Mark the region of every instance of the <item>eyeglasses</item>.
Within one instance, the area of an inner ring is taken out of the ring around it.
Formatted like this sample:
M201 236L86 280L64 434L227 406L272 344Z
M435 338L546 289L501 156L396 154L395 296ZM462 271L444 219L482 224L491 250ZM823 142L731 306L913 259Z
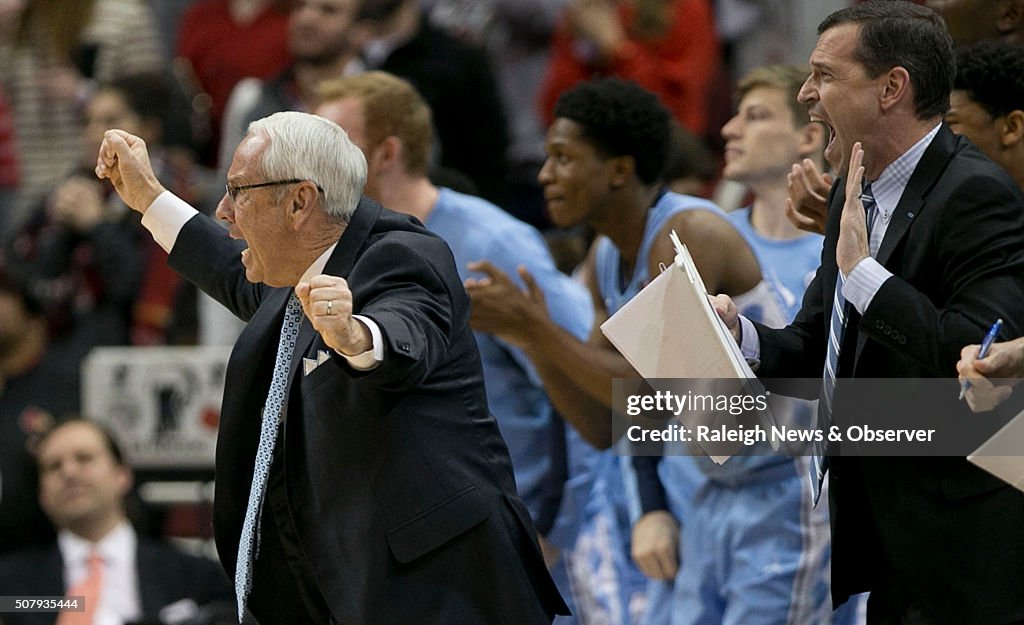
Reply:
M309 181L305 179L287 179L289 180L272 181L238 186L227 183L225 186L225 190L230 199L235 202L239 193L244 190L273 186L289 184L295 184ZM318 184L314 183L320 195L324 193L323 189Z

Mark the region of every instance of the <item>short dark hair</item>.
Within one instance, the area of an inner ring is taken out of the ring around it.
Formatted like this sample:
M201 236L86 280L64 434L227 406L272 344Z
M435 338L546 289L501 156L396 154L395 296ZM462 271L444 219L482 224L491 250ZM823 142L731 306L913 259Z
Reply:
M555 105L554 116L571 120L581 126L585 137L601 152L609 157L630 156L635 160L637 176L646 184L651 184L661 179L668 154L671 137L671 115L655 95L633 82L615 78L602 78L581 83L562 94Z
M859 24L861 28L855 59L864 66L869 76L873 78L899 65L908 71L913 88L916 114L921 120L943 115L949 110L949 96L956 71L953 43L941 16L934 11L905 0L874 0L837 11L828 16L818 27L819 35L832 28L847 23Z
M958 48L956 57L957 71L953 89L965 91L970 99L982 107L993 117L1005 115L1015 110L1024 110L1024 47L1006 42L983 42Z
M91 419L79 416L71 416L56 423L42 435L37 444L37 449L41 449L46 440L56 431L66 425L74 423L83 423L95 429L101 436L104 442L104 446L111 455L117 466L127 466L120 446L112 431L106 426Z

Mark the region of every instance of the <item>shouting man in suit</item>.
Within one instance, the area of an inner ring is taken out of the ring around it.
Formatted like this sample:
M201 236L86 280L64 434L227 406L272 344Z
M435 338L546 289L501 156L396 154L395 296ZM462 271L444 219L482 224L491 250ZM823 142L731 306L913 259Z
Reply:
M833 13L819 27L819 40L810 58L811 72L800 93L800 100L811 104L810 117L828 125L831 137L825 154L832 163L842 161L831 195L821 264L792 325L778 331L737 317L732 301L720 295L715 302L749 359L759 362L758 375L767 378L788 376L823 379L819 417L827 420L832 398L835 411L845 415L851 394L827 393L838 377L924 378L953 377L961 345L983 336L989 324L1001 316L1007 336L1024 333L1024 197L1012 178L942 122L954 78L953 46L940 17L930 10L907 2L868 2ZM835 604L856 592L870 591L868 623L1004 625L1024 619L1024 500L1021 493L958 457L860 457L834 455L818 466L829 468L833 556L832 587ZM957 419L972 419L965 406L956 406L955 387L949 401Z
M224 566L234 577L241 615L247 605L262 625L285 623L402 624L546 623L565 607L545 568L528 514L515 492L508 452L488 411L478 351L468 323L469 303L447 245L417 222L359 197L366 180L366 159L336 123L308 114L285 111L252 123L228 170L228 187L216 213L228 222L230 234L163 189L152 174L143 142L118 130L108 131L99 153L97 174L108 179L170 254L170 265L249 323L237 341L227 370L216 466L215 534Z
M7 595L84 597L83 611L63 613L59 619L55 613L12 612L0 616L3 625L46 625L72 623L111 623L157 622L165 607L180 615L195 613L200 605L219 601L229 607L233 597L227 580L214 561L184 554L172 546L137 535L125 514L125 497L132 486L132 472L123 459L119 447L107 430L83 418L65 421L45 434L38 444L39 499L43 509L59 532L56 542L44 548L35 548L13 553L0 560L0 593Z

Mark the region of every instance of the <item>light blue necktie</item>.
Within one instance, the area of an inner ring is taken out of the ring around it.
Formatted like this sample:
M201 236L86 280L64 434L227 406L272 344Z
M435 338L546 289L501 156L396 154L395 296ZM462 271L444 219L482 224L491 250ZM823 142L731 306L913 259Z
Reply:
M823 373L823 386L821 394L821 405L819 409L820 427L824 435L822 441L815 441L812 446L812 484L814 495L814 502L817 503L823 478L828 466L828 458L825 454L830 426L832 425L832 403L835 387L839 353L843 338L850 309L841 290L845 281L842 273L838 272L833 304L827 348L827 357ZM873 257L877 252L877 241L873 233L875 221L878 213L877 205L868 182L862 189L860 199L865 210L869 240L869 250Z
M266 489L280 418L284 404L287 380L302 315L301 304L293 292L288 301L282 325L272 381L263 410L260 438L253 473L253 478L237 554L235 581L239 621L243 618L248 595L252 586L252 574L254 559L259 547L259 530L262 505Z

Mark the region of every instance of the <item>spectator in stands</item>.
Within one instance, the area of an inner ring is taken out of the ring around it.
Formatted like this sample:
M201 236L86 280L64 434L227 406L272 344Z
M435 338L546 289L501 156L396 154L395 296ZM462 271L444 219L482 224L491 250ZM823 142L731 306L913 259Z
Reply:
M6 594L25 596L84 596L84 614L79 614L87 623L162 622L174 613L179 621L198 615L200 606L214 602L233 603L233 591L215 562L186 554L169 545L138 535L125 514L125 499L132 486L132 474L111 434L93 422L76 418L62 423L44 435L38 446L39 500L49 518L58 529L57 539L45 547L14 552L0 559L0 586ZM5 625L57 622L57 614L48 614L38 621L39 614L10 612L3 615Z
M8 256L12 274L41 302L48 317L53 342L71 347L73 357L79 361L96 345L184 343L195 342L195 306L177 305L188 301L189 288L166 266L166 254L142 231L137 218L119 200L108 183L97 180L93 174L95 145L102 141L103 133L109 127L132 129L153 146L153 164L170 185L199 205L214 205L223 192L213 173L196 166L179 152L163 149L162 135L167 113L174 105L168 84L157 74L126 76L98 87L85 108L86 125L79 144L83 147L78 171L59 184L12 241Z
M542 189L535 178L544 160L545 124L536 105L542 81L551 56L551 40L557 20L568 0L435 0L430 3L430 22L467 42L483 46L490 56L498 83L509 129L508 167L509 189L508 201L501 206L515 216L542 230L549 229L551 224L545 213Z
M204 153L203 163L216 166L222 122L227 102L232 90L239 81L249 77L265 80L283 71L291 61L288 43L288 16L287 3L282 0L200 0L187 8L181 17L176 46L177 57L187 62L199 88L209 96L210 141Z
M709 0L571 0L554 35L551 64L541 93L541 108L546 121L552 122L555 102L563 92L577 83L597 76L610 75L632 80L658 95L675 118L696 135L703 136L707 133L711 89L720 71L720 50Z
M163 61L159 39L148 3L131 0L35 0L21 3L23 10L1 14L6 23L0 24L0 77L12 108L18 137L21 186L8 218L8 231L13 232L52 187L54 181L61 180L79 163L82 107L95 83L145 71L160 71Z
M92 174L93 160L91 152L102 140L105 128L130 126L138 129L138 134L146 139L154 169L175 193L204 211L212 212L223 193L222 181L215 172L196 163L193 154L180 146L168 145L166 131L172 124L174 111L184 104L177 98L181 95L166 78L157 74L141 74L121 78L100 86L87 107L87 127L83 140L84 150L81 177L91 185L99 185L108 195L112 191L106 183L98 182ZM136 345L172 344L194 344L197 339L196 293L194 288L166 266L167 254L140 228L134 227L139 257L143 263L140 284L132 305L130 324L130 342ZM125 218L134 225L137 221L133 214Z
M73 364L74 375L62 381L68 389L78 390L77 366L93 346L101 345L123 345L128 343L131 310L141 279L138 245L138 226L129 219L128 212L109 187L88 178L87 171L68 177L56 186L12 239L6 249L10 274L41 306L46 318L51 345L60 347ZM87 116L112 120L106 113L122 113L121 109L104 110L109 99L100 91L91 103ZM141 121L133 114L119 117L117 121L129 127L138 127Z
M225 110L218 163L221 172L226 172L235 148L245 135L250 122L280 111L310 112L316 106L316 90L320 82L360 71L363 67L358 58L358 47L353 26L362 0L298 0L293 3L288 20L288 46L293 62L283 72L267 80L252 78L241 80L232 91Z
M464 43L430 24L421 11L419 0L362 0L360 21L367 40L361 48L367 68L382 70L408 80L426 100L433 114L440 165L463 172L474 182L481 196L501 206L505 203L508 188L506 159L509 142L507 124L496 78L486 55L481 49Z

